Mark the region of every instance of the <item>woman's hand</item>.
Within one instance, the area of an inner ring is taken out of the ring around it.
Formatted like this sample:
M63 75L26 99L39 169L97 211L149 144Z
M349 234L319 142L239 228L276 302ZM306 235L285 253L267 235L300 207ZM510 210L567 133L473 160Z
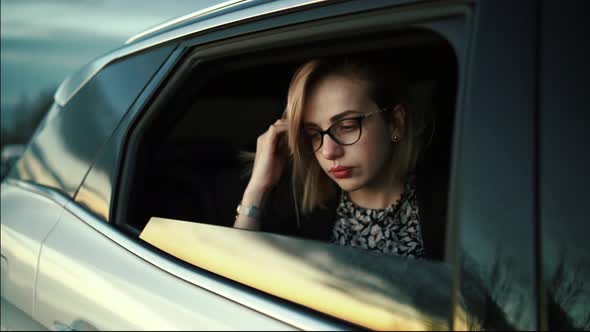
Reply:
M283 170L287 156L286 143L287 122L283 119L279 119L275 123L271 125L267 131L258 137L254 164L252 174L247 189L251 191L257 191L265 193L275 186L279 180Z
M287 127L288 129L286 120L280 119L271 125L267 131L258 137L254 164L251 177L242 197L241 205L250 207L251 206L261 207L264 197L268 191L277 184L282 174L287 157L286 137ZM256 230L260 229L260 224L258 220L242 215L238 215L234 223L234 227L245 229Z

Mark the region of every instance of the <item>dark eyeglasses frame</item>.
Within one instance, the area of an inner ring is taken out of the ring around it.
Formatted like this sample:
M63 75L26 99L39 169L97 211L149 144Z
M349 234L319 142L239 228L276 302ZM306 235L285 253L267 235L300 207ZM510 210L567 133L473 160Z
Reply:
M320 150L323 145L324 135L328 135L333 141L342 146L347 146L352 145L358 142L362 135L362 121L365 119L380 113L390 110L389 108L382 108L382 109L372 112L361 115L356 117L344 118L333 123L330 127L325 130L319 129L314 129L321 135L321 139L320 144L317 149L312 149L314 153ZM336 138L332 132L332 128L339 123L343 121L349 121L352 120L357 120L359 127L359 136L354 142L350 143L342 143Z

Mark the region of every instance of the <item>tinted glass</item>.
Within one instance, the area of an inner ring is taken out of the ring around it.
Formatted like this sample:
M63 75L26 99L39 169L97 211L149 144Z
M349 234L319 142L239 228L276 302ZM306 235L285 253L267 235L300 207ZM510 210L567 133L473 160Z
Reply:
M73 196L96 155L98 150L112 133L117 124L141 91L172 50L171 46L158 48L122 59L106 67L76 94L63 109L51 112L43 122L21 160L13 169L10 176L52 187Z
M458 303L466 308L471 328L535 330L537 319L536 315L534 199L534 88L535 70L533 58L534 52L534 3L530 1L518 1L505 6L492 1L478 3L474 41L470 62L471 71L467 80L466 103L462 120L460 161L455 169L460 200L450 203L459 205L460 235L459 249L462 255L461 288L462 297ZM456 317L463 313L461 307ZM501 16L502 24L497 23Z
M75 200L97 216L106 221L110 220L110 214L112 196L115 180L117 163L119 159L121 150L129 130L130 123L134 120L138 112L142 110L146 101L153 95L154 89L160 85L162 80L166 75L182 51L178 49L171 54L153 77L149 84L145 87L123 118L113 134L99 152L96 160L76 195Z
M542 10L543 16L540 99L540 169L542 252L542 263L545 282L547 315L544 320L549 330L590 330L590 242L588 238L590 227L588 211L590 180L590 160L588 150L590 116L588 110L588 85L590 53L585 45L587 38L587 1L558 2L545 0Z

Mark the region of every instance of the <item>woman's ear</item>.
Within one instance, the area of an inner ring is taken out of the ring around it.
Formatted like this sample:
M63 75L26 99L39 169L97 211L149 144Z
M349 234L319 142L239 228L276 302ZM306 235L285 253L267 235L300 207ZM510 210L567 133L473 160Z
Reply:
M395 142L400 140L404 137L406 130L406 111L405 106L401 104L397 104L393 109L391 113L391 120L389 123L389 128L391 139Z

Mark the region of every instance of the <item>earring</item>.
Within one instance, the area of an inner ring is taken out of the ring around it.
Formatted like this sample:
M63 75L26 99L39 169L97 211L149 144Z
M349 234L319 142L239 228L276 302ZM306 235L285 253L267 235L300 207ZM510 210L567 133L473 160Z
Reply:
M394 136L396 135L392 136L392 138L391 138L393 142L398 142L399 139L398 136Z

